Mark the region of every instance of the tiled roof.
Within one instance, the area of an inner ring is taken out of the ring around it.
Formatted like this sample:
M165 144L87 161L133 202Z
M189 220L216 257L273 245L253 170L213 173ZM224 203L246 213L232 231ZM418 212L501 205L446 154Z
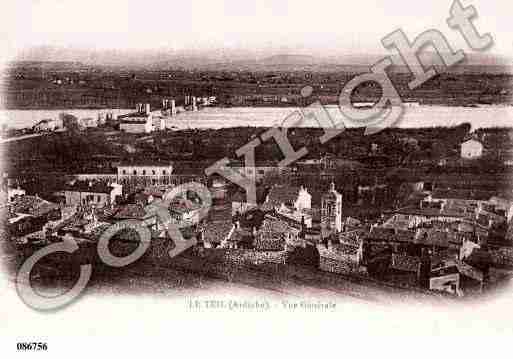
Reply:
M17 197L11 205L11 211L15 213L28 214L37 217L44 215L50 212L59 208L58 205L34 196L28 196L26 195Z
M336 243L332 244L332 250L340 254L347 255L355 255L358 253L359 247L357 246L345 243Z
M387 228L379 226L378 226L371 228L371 229L368 236L370 239L384 241L390 241L394 240L395 236L395 229L391 228Z
M298 234L300 229L291 225L287 222L281 219L276 217L266 216L266 217L261 226L259 232L259 237L266 239L284 238L284 235L292 231Z
M168 190L164 187L150 186L152 187L149 187L145 188L143 192L144 194L153 196L155 198L162 198L163 196L167 191Z
M484 278L483 272L480 270L470 265L459 260L450 260L445 262L446 267L448 268L452 267L456 267L459 273L469 278L482 282Z
M445 209L442 211L438 209L434 208L426 208L408 207L404 207L406 208L399 209L394 212L400 214L413 215L429 217L448 217L463 218L468 216L460 211L457 211L449 209Z
M431 246L431 245L441 247L450 247L450 238L449 233L441 231L431 230L433 231L418 231L415 239L415 243Z
M289 216L287 216L281 213L275 213L276 218L286 223L291 227L298 229L301 229L301 223L299 219L299 217L297 220ZM307 213L303 216L306 218L307 217Z
M128 204L118 208L113 217L113 218L118 219L142 219L146 218L148 214L147 214L142 205L138 204Z
M81 192L102 193L106 194L110 194L112 190L112 186L105 182L95 181L83 181L75 180L65 185L64 190L68 191Z
M366 233L365 231L361 230L354 230L352 231L339 233L338 238L339 242L342 243L348 244L354 246L359 246L362 241L363 237Z
M235 230L232 234L232 235L228 240L232 242L237 242L248 241L252 239L252 234L249 230L238 228L240 229L235 229Z
M203 235L204 241L214 243L219 243L225 238L226 238L233 226L232 221L215 221L207 223L204 229Z
M419 258L411 256L400 254L393 253L392 256L391 265L390 263L391 268L398 270L410 272L416 272L419 268L421 262Z
M273 204L269 202L266 202L259 206L259 208L264 212L269 212L274 210L274 208Z
M472 190L449 190L437 189L432 194L432 198L437 199L450 199L473 200L481 200L483 201L488 200L496 194L496 193L492 191Z
M200 208L202 207L198 204L188 199L180 198L176 198L171 201L171 202L169 206L169 210L172 211L180 213L186 213Z
M280 205L283 203L288 204L292 204L296 201L300 191L300 187L281 185L277 185L272 187L268 195L269 202L275 205Z

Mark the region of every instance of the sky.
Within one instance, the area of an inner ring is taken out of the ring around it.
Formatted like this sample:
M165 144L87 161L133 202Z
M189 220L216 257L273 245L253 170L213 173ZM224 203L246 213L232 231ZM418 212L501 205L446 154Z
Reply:
M358 53L378 54L387 52L380 43L381 38L400 27L411 38L433 27L443 32L455 48L467 49L461 35L446 25L452 0L411 1L407 0L346 0L330 1L326 0L304 1L274 0L208 0L168 1L100 0L73 1L55 0L9 0L3 7L0 22L0 52L4 57L11 58L24 49L43 45L70 48L119 49L157 49L217 51L222 48L247 51L308 53L327 55ZM463 5L474 5L480 17L474 21L480 33L491 33L496 43L489 51L495 54L513 56L513 22L511 18L513 5L511 1L462 0Z

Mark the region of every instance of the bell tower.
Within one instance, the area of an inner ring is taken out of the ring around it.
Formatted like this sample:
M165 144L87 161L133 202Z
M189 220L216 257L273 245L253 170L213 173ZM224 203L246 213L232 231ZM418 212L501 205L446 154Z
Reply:
M329 191L324 194L321 199L321 235L322 239L329 237L331 235L342 231L342 195L336 191L334 183L332 181Z

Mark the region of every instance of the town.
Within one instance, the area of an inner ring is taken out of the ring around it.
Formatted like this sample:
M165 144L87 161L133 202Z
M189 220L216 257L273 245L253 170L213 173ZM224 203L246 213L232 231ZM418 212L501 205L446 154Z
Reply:
M140 220L151 232L151 248L139 261L157 266L167 266L226 280L256 283L271 278L316 278L316 286L324 280L336 287L337 280L354 281L368 286L431 295L459 297L478 296L501 287L508 282L513 270L513 192L510 184L513 162L513 130L508 128L472 128L467 124L444 128L390 128L370 136L364 136L362 128L349 129L325 145L317 140L322 129L306 128L288 129L293 148L308 147L308 155L286 167L278 165L282 157L276 143L263 144L255 151L256 161L251 167L235 154L238 148L261 135L267 128L230 128L202 130L171 130L168 123L183 113L214 104L217 98L186 95L182 98L163 98L154 109L150 103L137 103L133 112L116 116L99 112L97 119L82 120L68 114L36 123L34 130L45 135L2 144L8 160L2 180L4 231L2 239L8 253L13 253L15 266L39 249L53 243L69 240L76 242L81 249L79 259L59 255L40 263L40 275L57 276L49 267L76 272L76 263L95 257L94 246L107 228L124 220ZM174 244L157 215L147 211L147 205L163 200L170 189L189 182L201 183L209 189L213 203L204 219L200 214L204 204L195 193L184 191L170 200L168 209L172 222L180 228L184 239L194 239L196 244L174 259L165 255ZM227 166L256 182L256 200L252 200L242 188L218 174L206 175L204 170L223 157L231 158ZM137 233L126 228L115 235L118 251L126 256L138 241Z

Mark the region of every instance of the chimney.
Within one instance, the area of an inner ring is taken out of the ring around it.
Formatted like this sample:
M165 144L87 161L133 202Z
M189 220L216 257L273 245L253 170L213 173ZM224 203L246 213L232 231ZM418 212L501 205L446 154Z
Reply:
M171 116L175 116L177 112L176 109L176 103L174 99L171 100L171 106L170 104L171 110Z

